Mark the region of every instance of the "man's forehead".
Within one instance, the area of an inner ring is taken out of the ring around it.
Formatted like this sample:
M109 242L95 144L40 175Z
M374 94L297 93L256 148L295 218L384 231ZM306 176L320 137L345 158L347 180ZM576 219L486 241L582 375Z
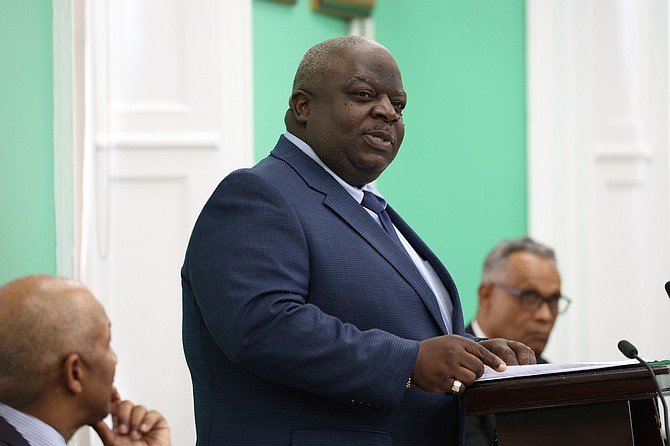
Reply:
M516 251L509 255L508 259L508 263L518 266L523 266L543 264L547 264L556 265L553 259L531 252L527 251Z
M348 82L346 82L346 86L353 86L359 84L366 84L378 87L382 84L388 87L389 85L389 79L385 77L382 79L375 77L363 74L355 74L350 77ZM406 94L401 81L398 78L398 81L391 84L390 87L394 89L394 93L399 94L406 96Z
M337 64L344 60L348 61L350 64L358 62L365 63L369 63L373 59L386 59L395 63L395 60L392 55L387 49L380 45L365 44L363 45L357 45L338 49L333 51L328 58L330 60L330 64Z

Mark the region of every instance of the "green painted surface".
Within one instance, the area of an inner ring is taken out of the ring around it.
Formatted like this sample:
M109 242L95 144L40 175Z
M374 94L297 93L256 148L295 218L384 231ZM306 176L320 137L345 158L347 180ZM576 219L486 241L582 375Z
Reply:
M430 1L378 0L375 12L377 39L391 50L399 64L409 99L405 114L406 136L398 157L377 182L378 188L426 241L448 267L456 282L463 302L466 322L473 316L476 308L476 292L484 255L501 239L525 234L527 230L526 198L525 75L525 21L523 0L452 0Z
M26 1L0 1L0 243L0 283L28 273L56 273L55 211L54 198L53 130L52 5L51 0L30 0Z
M287 5L267 0L253 0L253 23L254 119L255 159L259 160L267 155L274 146L278 138L285 130L284 115L288 107L288 101L295 71L304 53L313 45L329 38L348 34L348 21L340 18L314 12L310 8L311 0L298 0L295 5Z

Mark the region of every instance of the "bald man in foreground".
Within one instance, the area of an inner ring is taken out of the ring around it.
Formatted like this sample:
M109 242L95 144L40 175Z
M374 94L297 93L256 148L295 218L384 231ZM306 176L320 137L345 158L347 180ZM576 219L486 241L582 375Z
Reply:
M0 446L64 446L79 428L85 425L92 425L106 446L170 446L169 426L161 414L121 400L113 385L117 357L110 346L110 323L102 306L85 286L78 282L55 276L35 275L20 278L10 282L0 288ZM111 412L114 427L109 428L103 420Z

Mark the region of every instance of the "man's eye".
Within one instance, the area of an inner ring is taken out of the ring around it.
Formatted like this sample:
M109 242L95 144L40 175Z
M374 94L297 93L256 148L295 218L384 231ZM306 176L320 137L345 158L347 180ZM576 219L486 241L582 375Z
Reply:
M405 106L405 104L401 102L394 102L393 104L395 108L399 109L400 110L404 110Z
M358 96L364 98L371 98L372 96L370 92L366 91L360 91L356 93L357 95Z
M537 293L533 292L526 292L522 293L522 295L525 299L530 300L536 300L543 299L542 296Z

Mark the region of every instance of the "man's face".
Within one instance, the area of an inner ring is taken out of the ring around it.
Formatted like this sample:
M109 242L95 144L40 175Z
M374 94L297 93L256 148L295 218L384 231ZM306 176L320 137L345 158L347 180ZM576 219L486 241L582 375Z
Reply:
M542 353L547 343L557 315L551 312L548 305L544 302L535 312L530 312L524 309L518 297L505 290L487 283L480 286L480 304L482 315L478 320L483 329L489 337L499 337L522 342L532 348L538 356ZM554 261L528 252L515 252L508 258L507 267L503 267L491 274L491 282L511 287L523 291L534 291L544 297L560 294L560 277Z
M117 397L113 384L115 373L117 358L110 344L111 340L110 323L103 310L100 306L96 312L97 326L95 335L91 340L93 346L91 352L83 358L87 371L87 386L85 399L86 409L90 415L91 422L96 422L107 416L111 409L112 400Z
M363 45L334 56L314 92L308 92L308 109L304 117L306 142L311 146L328 167L349 184L356 186L361 186L375 180L396 156L404 136L404 125L401 113L407 102L399 70L392 56L382 47L374 45Z

